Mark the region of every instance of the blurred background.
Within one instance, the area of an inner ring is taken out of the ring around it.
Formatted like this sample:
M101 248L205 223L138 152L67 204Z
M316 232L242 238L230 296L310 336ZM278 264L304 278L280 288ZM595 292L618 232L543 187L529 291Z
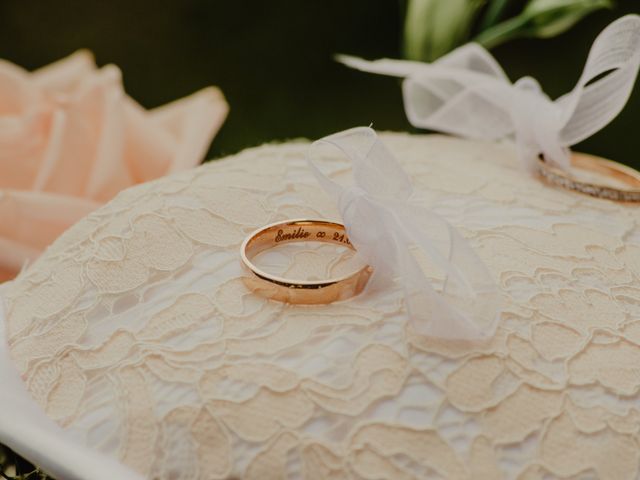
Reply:
M83 47L94 52L98 64L116 63L123 71L126 91L146 108L155 107L212 84L221 87L230 105L230 115L212 145L208 158L217 158L261 143L301 137L316 138L351 126L373 124L376 129L414 131L404 116L398 80L352 71L332 61L332 55L339 52L371 58L402 56L403 19L406 3L395 0L275 0L265 1L145 0L111 0L107 2L63 0L54 2L0 0L0 57L31 70L61 58ZM566 32L550 39L516 39L491 50L512 80L531 73L552 98L570 90L578 79L591 43L602 28L625 13L640 12L640 0L617 0L615 8L592 12ZM601 132L575 148L640 167L638 124L640 120L640 88L636 88L623 113Z

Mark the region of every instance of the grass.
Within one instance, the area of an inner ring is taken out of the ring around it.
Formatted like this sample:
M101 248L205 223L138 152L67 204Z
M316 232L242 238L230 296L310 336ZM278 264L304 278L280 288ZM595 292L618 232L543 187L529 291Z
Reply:
M5 446L0 443L0 479L5 480L55 480L44 472Z

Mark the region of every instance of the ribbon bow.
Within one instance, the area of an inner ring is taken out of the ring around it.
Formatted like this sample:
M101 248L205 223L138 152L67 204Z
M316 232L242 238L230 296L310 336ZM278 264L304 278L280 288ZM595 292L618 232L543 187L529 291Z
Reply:
M592 46L580 79L572 91L553 101L544 93L535 78L525 77L512 84L494 57L480 45L471 43L463 46L430 64L420 62L385 59L370 62L351 56L338 56L338 60L350 67L368 72L404 78L403 91L405 110L410 123L417 127L435 130L475 139L493 140L515 136L520 162L531 171L535 170L539 153L564 171L570 169L570 152L569 147L589 137L609 123L622 109L630 96L640 65L640 15L627 15L613 22L599 34Z
M308 162L323 189L336 199L349 237L362 261L373 267L374 271L366 290L370 292L386 288L397 278L404 291L405 302L414 330L422 334L441 338L474 340L492 337L495 331L499 315L499 293L487 269L464 238L444 219L428 209L410 203L413 189L410 179L371 128L356 128L331 135L314 142L309 149ZM352 161L353 185L344 186L334 181L320 169L319 164L336 158L336 152Z

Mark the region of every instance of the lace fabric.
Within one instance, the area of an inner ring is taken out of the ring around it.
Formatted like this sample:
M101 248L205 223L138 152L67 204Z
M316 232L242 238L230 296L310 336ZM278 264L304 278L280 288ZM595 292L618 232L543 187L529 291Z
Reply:
M28 392L10 357L5 336L5 315L2 297L11 284L7 282L0 285L0 386L0 442L5 445L10 445L12 449L34 462L41 468L58 479L79 480L90 478L94 480L140 480L143 478L120 463L117 459L103 454L90 448L70 431L64 431L49 418Z
M413 200L447 218L469 240L501 288L504 310L495 337L484 343L435 340L414 333L408 320L400 287L325 306L293 306L265 300L245 290L237 250L245 234L265 224L289 218L314 217L337 218L334 201L321 190L305 163L306 142L265 146L127 190L73 227L6 289L6 333L10 354L31 395L48 415L85 446L151 479L360 479L639 478L640 450L640 216L637 208L554 189L519 171L512 146L425 135L383 134L382 138L412 178L416 193ZM344 262L321 245L309 244L290 256L275 252L265 260L284 272L323 276L343 270ZM337 180L349 174L347 161L336 158L329 174Z

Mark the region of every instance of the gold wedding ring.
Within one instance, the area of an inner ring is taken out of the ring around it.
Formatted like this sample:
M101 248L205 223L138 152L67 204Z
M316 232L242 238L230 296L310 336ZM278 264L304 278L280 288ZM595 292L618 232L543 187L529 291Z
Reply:
M241 261L248 274L243 279L247 287L263 297L294 304L323 304L346 299L360 293L366 284L372 272L371 267L366 266L357 271L338 278L316 281L288 279L265 272L257 267L252 260L258 253L281 244L313 241L337 244L354 249L346 233L344 225L324 220L297 219L274 223L256 230L245 239L241 247Z
M622 202L640 202L640 172L632 168L616 162L581 153L573 153L571 159L573 168L584 171L588 175L611 180L607 183L596 181L579 179L575 176L549 164L541 155L539 159L539 171L542 177L550 184L592 196Z

